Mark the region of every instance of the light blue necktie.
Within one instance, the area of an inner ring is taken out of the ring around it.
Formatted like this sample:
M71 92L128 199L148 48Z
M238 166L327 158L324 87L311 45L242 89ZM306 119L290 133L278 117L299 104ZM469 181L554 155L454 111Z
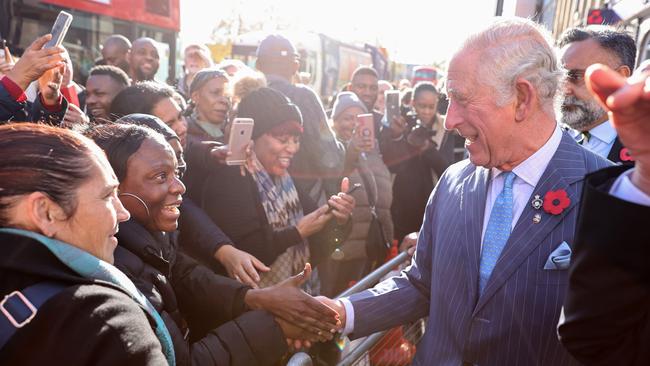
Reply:
M512 189L513 181L516 175L512 172L504 172L504 185L503 189L496 199L491 211L483 242L479 273L479 294L482 294L487 283L505 245L510 235L513 215L513 191Z

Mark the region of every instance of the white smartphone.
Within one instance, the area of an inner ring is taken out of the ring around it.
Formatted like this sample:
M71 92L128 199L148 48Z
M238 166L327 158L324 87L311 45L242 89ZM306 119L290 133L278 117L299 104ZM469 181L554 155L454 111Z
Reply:
M246 149L250 142L254 125L254 120L250 118L235 118L232 124L229 137L228 150L231 154L226 159L226 165L243 165L246 160Z
M62 10L58 15L56 20L53 25L50 33L52 34L52 39L45 44L43 48L50 48L60 46L68 30L74 16Z

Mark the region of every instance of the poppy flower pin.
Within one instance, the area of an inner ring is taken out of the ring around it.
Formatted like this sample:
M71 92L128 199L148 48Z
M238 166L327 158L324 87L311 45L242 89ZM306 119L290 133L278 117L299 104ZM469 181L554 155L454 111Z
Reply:
M545 212L555 215L559 215L570 205L571 201L567 193L564 189L559 189L555 191L549 191L545 194L544 199L543 208Z
M631 154L628 148L621 148L619 156L620 160L625 162L634 161L634 159Z

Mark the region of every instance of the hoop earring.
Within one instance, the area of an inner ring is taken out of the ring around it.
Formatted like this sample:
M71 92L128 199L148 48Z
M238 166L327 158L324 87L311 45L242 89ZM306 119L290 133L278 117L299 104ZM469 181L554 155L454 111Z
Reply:
M146 211L148 218L150 215L150 211L147 205L141 198L134 194L125 192L123 192L118 194L118 198L120 196L126 196L131 197L135 199L141 203L144 207Z

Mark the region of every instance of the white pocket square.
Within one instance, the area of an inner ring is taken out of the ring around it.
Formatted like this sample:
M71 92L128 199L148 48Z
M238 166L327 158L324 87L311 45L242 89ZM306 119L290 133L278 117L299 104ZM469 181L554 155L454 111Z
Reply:
M544 266L544 270L564 270L569 268L572 250L566 241L563 241L549 256Z

